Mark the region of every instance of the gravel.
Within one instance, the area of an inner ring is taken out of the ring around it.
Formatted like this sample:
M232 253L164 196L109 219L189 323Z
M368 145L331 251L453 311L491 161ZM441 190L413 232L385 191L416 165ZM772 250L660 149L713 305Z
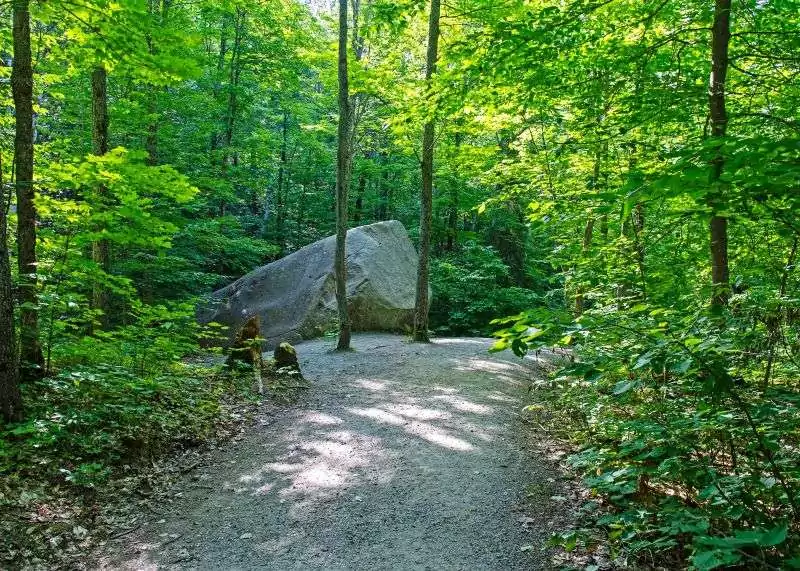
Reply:
M564 504L558 502L561 486L557 467L524 443L531 437L518 418L523 396L536 369L536 359L521 360L509 354L489 355L490 339L442 338L429 345L412 344L402 337L380 334L358 334L353 337L354 352L333 354L331 339L301 343L297 347L303 373L312 385L298 404L259 418L242 439L212 453L206 463L196 468L171 492L174 499L137 531L119 539L98 562L98 569L352 569L356 570L411 569L551 569L551 554L541 546L563 517Z

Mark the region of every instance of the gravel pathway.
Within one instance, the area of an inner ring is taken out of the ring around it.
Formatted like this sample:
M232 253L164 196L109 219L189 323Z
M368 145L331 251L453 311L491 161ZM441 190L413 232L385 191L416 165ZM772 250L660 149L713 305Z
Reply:
M379 334L354 335L354 353L330 353L331 340L307 342L297 346L303 372L313 386L298 404L257 422L244 438L215 453L181 483L165 513L121 541L118 554L98 563L102 569L268 569L272 570L309 569L395 570L400 569L550 569L548 553L541 548L565 508L555 500L560 492L556 467L527 449L517 415L528 380L535 371L535 361L487 353L491 340L468 338L437 339L432 345L411 344L401 337Z

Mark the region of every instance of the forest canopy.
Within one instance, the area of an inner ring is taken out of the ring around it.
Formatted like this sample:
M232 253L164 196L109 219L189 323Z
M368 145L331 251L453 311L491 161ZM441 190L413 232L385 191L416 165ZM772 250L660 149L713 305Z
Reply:
M0 513L27 513L38 498L61 494L80 506L144 459L207 440L235 403L253 398L245 385L201 364L209 331L194 320L197 304L209 293L264 265L338 231L342 249L345 229L393 218L404 223L421 254L413 339L439 335L496 336L495 349L524 355L552 347L566 347L565 366L534 386L530 411L543 411L576 451L570 462L595 495L580 526L554 536L555 545L588 548L602 540L643 563L665 553L677 567L800 568L800 274L796 271L800 228L800 2L796 0L397 0L342 0L337 4L291 0L53 0L0 2L0 268ZM10 523L0 523L3 562L47 560L49 549L31 540L58 527L45 521L33 533ZM339 348L350 347L346 292L339 290Z

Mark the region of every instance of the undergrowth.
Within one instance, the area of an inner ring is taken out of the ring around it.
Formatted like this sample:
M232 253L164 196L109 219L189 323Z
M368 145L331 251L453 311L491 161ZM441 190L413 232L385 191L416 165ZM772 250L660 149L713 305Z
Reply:
M161 309L143 315L134 323L96 337L83 337L74 341L63 339L53 352L56 356L51 374L42 380L22 386L26 416L22 422L0 427L0 568L15 568L27 564L46 568L74 565L78 557L95 545L94 529L108 519L104 506L133 495L141 499L157 476L155 468L173 453L188 450L223 435L234 424L243 422L258 400L252 386L252 375L226 369L215 355L197 353L199 331L187 311Z
M534 310L506 321L497 348L513 348L519 355L546 344L572 345L572 360L533 390L534 408L551 412L550 424L579 448L568 460L591 491L593 498L583 509L586 516L583 527L563 531L554 537L554 543L570 549L609 540L617 556L622 554L645 565L700 569L730 568L773 569L800 568L800 493L800 392L796 383L797 369L791 354L775 359L768 379L758 350L772 351L767 344L760 344L742 298L739 313L725 317L689 313L642 304L621 313L598 307L572 324ZM750 352L742 352L742 335L749 335Z

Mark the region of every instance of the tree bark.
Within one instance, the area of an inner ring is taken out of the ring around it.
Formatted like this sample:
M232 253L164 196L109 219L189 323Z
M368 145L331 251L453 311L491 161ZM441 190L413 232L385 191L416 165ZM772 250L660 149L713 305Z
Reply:
M366 189L367 178L366 173L362 170L358 177L358 183L355 204L354 219L354 223L357 227L362 221L363 211L363 202Z
M6 187L2 178L2 165L0 165L0 415L7 423L22 420L22 408L19 384L19 368L17 348L16 330L14 320L14 307L12 279L8 241L8 212L11 200L10 193L6 197Z
M351 160L350 143L352 132L352 116L350 108L347 53L348 47L348 31L347 0L339 0L338 76L339 89L338 94L339 111L336 190L336 240L335 265L336 296L339 318L339 335L336 350L341 351L350 350L351 325L347 303L346 246L346 238L348 226L348 192Z
M727 129L727 121L725 86L728 67L728 53L730 33L731 0L716 0L712 33L711 60L712 60L709 90L709 104L711 136L719 140L716 155L712 162L710 204L713 211L709 226L710 232L711 267L712 273L712 308L718 310L727 305L730 296L729 279L727 218L717 215L722 197L721 178L725 161L721 148Z
M413 339L419 342L429 342L428 326L429 294L429 273L431 238L434 144L435 128L433 119L429 119L424 125L423 134L421 170L422 185L420 211L420 247L414 320ZM430 89L432 77L435 72L438 55L439 23L440 15L440 0L431 0L429 22L428 41L426 63L426 85Z
M276 223L275 227L276 235L281 255L285 250L284 226L285 224L285 207L284 182L285 174L287 167L287 141L288 113L284 111L281 129L281 135L280 160L277 178L276 201Z
M109 120L107 108L107 73L104 65L99 65L92 72L92 134L93 154L100 156L105 155L108 151L108 136ZM92 307L102 312L99 320L103 329L107 328L109 312L109 295L108 288L98 279L93 285ZM92 242L92 259L103 272L107 274L110 270L110 249L108 240L101 239ZM106 189L102 184L98 190L98 194L102 196L106 193Z
M455 248L458 242L458 225L460 202L460 181L456 179L450 182L450 193L449 191L450 203L448 208L447 231L446 244L445 249L452 252ZM456 150L460 149L462 136L460 132L456 132L454 141Z
M37 277L35 192L33 181L33 78L31 48L29 0L13 0L13 45L14 55L11 81L15 112L15 182L18 214L17 235L19 279L21 362L21 380L34 380L42 377L43 371L43 355L39 339Z
M158 91L156 86L150 85L146 87L152 92L148 102L148 110L149 120L145 145L148 157L147 164L153 166L158 165L158 133L159 129L158 110ZM171 5L171 0L149 0L148 5L148 11L159 27L165 26ZM149 33L147 37L148 51L151 55L156 55L159 50Z
M584 260L588 257L591 247L593 239L595 221L594 216L590 214L585 224L581 254L581 259ZM576 317L580 317L584 311L584 289L583 285L579 283L577 289L575 301L575 313Z
M215 103L219 101L222 84L221 77L224 69L227 52L228 32L228 26L229 18L224 14L221 23L219 49L217 60L217 72L212 91ZM210 158L213 165L214 162L214 151L219 148L219 131L215 128L210 135Z
M237 8L234 24L234 43L231 54L228 91L228 100L225 118L225 128L224 139L225 151L222 161L223 171L229 163L236 164L237 160L235 154L231 154L230 147L232 143L236 116L238 109L238 88L241 71L241 54L247 15L246 11Z

